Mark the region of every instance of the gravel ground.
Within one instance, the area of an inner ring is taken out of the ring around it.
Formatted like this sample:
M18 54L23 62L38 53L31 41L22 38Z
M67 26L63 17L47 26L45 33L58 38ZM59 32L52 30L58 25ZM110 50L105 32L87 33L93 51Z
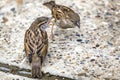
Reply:
M43 66L42 71L45 73L49 72L50 74L68 77L74 79L81 80L104 80L109 79L120 80L120 0L73 0L54 0L57 2L56 3L60 4L65 5L71 8L77 13L80 15L81 23L81 27L80 29L76 28L64 30L59 29L56 25L54 31L55 36L54 40L49 40L49 49L47 57L44 65ZM46 0L24 0L24 2L22 5L14 0L0 0L0 50L1 54L0 55L1 57L0 62L15 65L29 69L30 69L30 65L26 62L23 62L24 56L23 48L24 36L25 31L29 28L31 24L37 17L42 16L46 16L51 17L51 13L49 9L46 7L42 5L42 3L48 1ZM50 29L49 27L46 31L48 32L48 35L50 35ZM0 78L1 79L7 78L4 76Z

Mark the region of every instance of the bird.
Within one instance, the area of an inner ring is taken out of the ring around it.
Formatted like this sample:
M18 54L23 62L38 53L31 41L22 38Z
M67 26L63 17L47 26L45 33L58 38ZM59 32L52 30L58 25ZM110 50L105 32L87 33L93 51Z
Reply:
M74 28L76 25L79 29L80 27L80 16L78 14L68 7L61 5L56 4L55 1L48 1L50 2L46 2L42 4L47 7L51 10L52 16L51 20L52 19L56 19L54 21L58 27L60 27L62 29ZM51 31L53 31L52 29ZM53 35L53 32L52 33Z
M48 26L47 21L48 23L49 19L48 17L41 16L43 17L39 17L34 21L33 22L30 27L26 30L24 40L24 49L29 62L31 65L31 69L32 67L31 72L31 76L34 78L40 78L42 77L42 73L41 71L42 65L45 59L46 54L47 56L48 48L48 36L46 31L45 30Z

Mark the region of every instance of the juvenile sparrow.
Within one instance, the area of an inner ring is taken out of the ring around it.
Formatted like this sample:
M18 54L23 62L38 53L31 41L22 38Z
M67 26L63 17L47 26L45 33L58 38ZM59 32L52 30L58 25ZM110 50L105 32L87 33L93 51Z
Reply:
M74 28L76 25L79 29L80 27L80 18L78 14L76 13L71 9L65 6L61 5L58 5L54 2L56 1L49 1L51 2L46 2L42 4L44 5L50 9L52 13L52 18L56 19L55 20L56 25L63 29L72 28ZM53 35L53 32L52 33Z
M47 26L48 18L46 17L40 17L38 18L31 24L30 28L26 31L24 40L24 44L25 52L28 58L30 65L31 63L32 71L32 77L36 78L40 78L42 77L42 73L41 71L42 65L48 50L48 40L47 31L46 33L45 29Z

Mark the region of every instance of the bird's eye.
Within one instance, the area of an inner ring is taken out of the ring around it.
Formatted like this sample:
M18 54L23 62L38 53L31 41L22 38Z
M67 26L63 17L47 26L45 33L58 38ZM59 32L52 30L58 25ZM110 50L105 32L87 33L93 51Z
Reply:
M41 27L42 30L44 30L48 27L47 24L42 24Z

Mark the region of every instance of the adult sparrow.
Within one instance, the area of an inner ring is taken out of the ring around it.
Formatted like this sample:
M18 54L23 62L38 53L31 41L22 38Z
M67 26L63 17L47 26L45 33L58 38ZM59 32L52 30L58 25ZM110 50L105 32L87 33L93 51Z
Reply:
M68 7L62 5L58 5L54 2L56 1L49 1L51 2L46 2L42 4L44 5L50 9L52 13L52 18L56 19L55 20L55 24L56 23L58 27L63 28L61 29L74 28L76 25L79 29L80 27L80 18L78 14L73 11L73 10ZM53 35L53 32L52 33Z
M41 71L42 65L48 50L48 38L46 30L45 32L45 28L46 28L48 24L47 23L49 19L46 17L40 17L38 18L34 21L26 32L25 34L24 43L25 52L28 58L30 65L31 63L32 69L32 77L36 78L40 78L42 77L42 73Z

